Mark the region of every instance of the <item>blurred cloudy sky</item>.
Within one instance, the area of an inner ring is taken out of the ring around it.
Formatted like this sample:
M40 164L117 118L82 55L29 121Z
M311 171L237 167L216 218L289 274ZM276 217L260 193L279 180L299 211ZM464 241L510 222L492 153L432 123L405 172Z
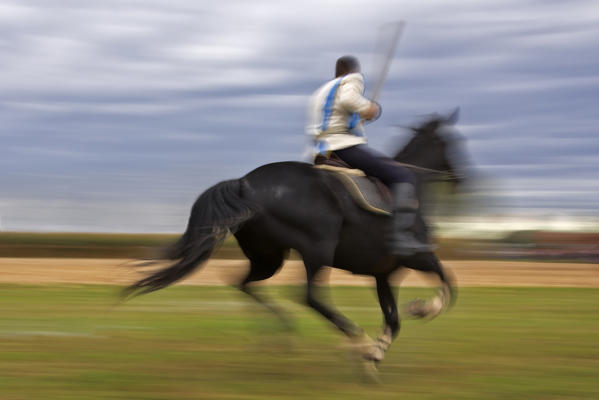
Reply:
M0 0L0 223L3 230L115 231L183 231L191 204L199 193L218 181L240 176L266 162L301 159L305 141L303 130L307 96L332 75L335 58L348 52L360 57L367 80L376 63L374 52L379 26L394 19L408 21L381 98L385 115L368 129L371 146L391 154L405 135L393 125L408 125L432 111L446 112L458 105L462 109L459 130L467 139L471 158L485 178L484 188L503 213L521 213L599 215L599 51L599 2L574 0L404 1L313 1L104 0L100 1Z

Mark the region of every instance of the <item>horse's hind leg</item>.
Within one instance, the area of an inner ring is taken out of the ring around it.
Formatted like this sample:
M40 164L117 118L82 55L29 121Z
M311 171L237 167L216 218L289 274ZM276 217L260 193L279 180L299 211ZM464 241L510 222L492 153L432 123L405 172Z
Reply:
M250 268L247 275L241 280L237 286L240 290L251 297L270 311L277 316L287 330L292 330L292 323L284 312L276 305L256 292L250 284L253 282L261 281L272 277L279 269L283 263L284 257L284 251L274 251L269 254L262 254L259 256L255 254L251 255L250 264Z

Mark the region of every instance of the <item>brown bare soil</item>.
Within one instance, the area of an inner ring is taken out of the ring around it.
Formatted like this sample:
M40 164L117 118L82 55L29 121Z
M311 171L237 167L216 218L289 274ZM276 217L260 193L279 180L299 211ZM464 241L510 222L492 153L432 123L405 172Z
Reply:
M443 263L455 276L459 286L556 286L579 287L599 287L599 264L486 261L459 261L451 260ZM136 268L134 260L53 258L0 258L0 283L41 284L65 283L70 284L106 284L127 285L144 276L148 269ZM179 284L194 285L225 285L235 282L243 276L247 268L247 262L243 260L229 260L215 259L210 262ZM270 284L294 284L303 282L305 274L301 262L289 260L276 276L266 282ZM343 285L372 285L372 278L353 275L343 271L327 269L324 277L330 284ZM404 286L428 286L432 284L427 281L425 275L417 272L411 272L393 277L397 284L402 278Z

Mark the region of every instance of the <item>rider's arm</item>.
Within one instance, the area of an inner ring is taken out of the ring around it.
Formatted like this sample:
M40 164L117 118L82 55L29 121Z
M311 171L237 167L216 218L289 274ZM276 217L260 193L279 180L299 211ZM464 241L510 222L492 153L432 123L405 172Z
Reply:
M344 78L339 88L339 101L342 107L350 113L358 113L361 118L368 120L377 116L379 112L379 108L377 104L371 101L362 95L364 88L364 84L362 75L358 73L353 73Z

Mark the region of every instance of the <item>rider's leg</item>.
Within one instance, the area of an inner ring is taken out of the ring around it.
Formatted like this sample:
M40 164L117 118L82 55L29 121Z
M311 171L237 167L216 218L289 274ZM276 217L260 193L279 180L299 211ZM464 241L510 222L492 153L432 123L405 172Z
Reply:
M377 177L391 188L394 202L394 209L392 225L388 246L391 253L404 256L408 256L420 252L426 252L432 250L429 245L417 239L413 231L419 209L419 203L415 187L416 179L413 173L390 158L369 148L365 145L359 145L335 151L336 155L351 166L363 170L367 175Z
M418 253L431 251L432 247L427 243L423 242L416 237L414 229L419 210L419 203L414 184L407 182L401 182L393 185L392 188L394 202L394 206L392 226L392 232L389 238L388 246L392 254L404 256L410 256Z
M412 172L389 157L368 147L367 145L358 145L339 150L335 150L334 153L345 162L354 168L360 169L366 173L366 175L375 177L379 179L385 184L390 187L397 183L408 182L412 185L416 183L416 179Z

